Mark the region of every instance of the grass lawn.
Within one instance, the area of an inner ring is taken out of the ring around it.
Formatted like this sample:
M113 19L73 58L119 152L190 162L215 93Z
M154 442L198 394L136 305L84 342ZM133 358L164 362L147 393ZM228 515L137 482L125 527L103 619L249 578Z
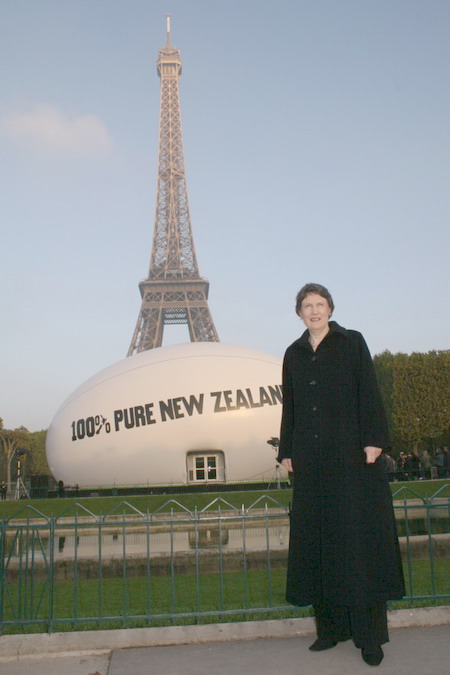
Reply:
M30 517L36 517L33 508L46 516L65 514L70 515L75 512L77 503L97 515L102 514L115 513L119 514L132 513L133 509L137 509L145 514L148 510L151 514L167 504L161 511L170 512L172 508L176 512L184 511L182 507L191 511L203 509L216 499L220 501L220 509L230 509L225 502L239 509L243 506L247 508L263 495L268 495L283 506L288 506L293 492L289 489L275 490L266 491L252 491L213 493L196 493L176 494L109 497L92 497L41 499L1 502L0 507L0 517L10 517L21 512L19 518L26 518L28 512ZM274 505L272 501L268 499L268 506ZM265 507L263 502L260 507ZM82 510L77 510L80 515ZM33 509L27 509L28 505Z
M207 573L196 576L192 574L179 574L175 576L154 576L150 578L108 579L89 579L55 582L53 604L54 630L83 630L107 628L174 625L309 616L312 612L311 608L286 608L285 593L286 570L274 569L269 573L265 570L249 570L246 575L242 572ZM4 633L23 632L44 632L48 629L49 603L49 586L41 582L24 594L16 583L5 584L4 621L14 620L17 616L34 618L35 624L4 627ZM405 567L408 594L423 596L433 594L430 566L427 561L415 561L409 570ZM450 595L450 560L437 559L435 563L435 589L437 594ZM391 609L450 604L450 599L391 602ZM284 607L284 610L270 611L270 607ZM212 613L198 616L199 612ZM187 616L194 612L197 616Z
M0 502L0 518L8 518L22 511L18 517L26 518L28 513L30 517L35 517L33 508L46 516L60 515L65 512L69 515L75 512L78 503L96 515L114 512L121 514L133 512L133 507L144 513L148 512L153 513L172 499L191 511L203 509L215 499L221 499L238 508L251 506L261 495L268 495L282 505L288 507L292 497L291 489L274 489L265 491L243 491L216 493L196 493L155 495L103 497L92 497L40 499ZM396 500L431 497L443 487L447 486L438 496L450 498L450 479L446 480L397 482L389 484ZM175 512L184 510L174 502L162 509L167 512L172 508ZM221 508L226 509L228 505L221 503ZM269 500L268 508L274 503ZM26 509L27 505L33 509Z

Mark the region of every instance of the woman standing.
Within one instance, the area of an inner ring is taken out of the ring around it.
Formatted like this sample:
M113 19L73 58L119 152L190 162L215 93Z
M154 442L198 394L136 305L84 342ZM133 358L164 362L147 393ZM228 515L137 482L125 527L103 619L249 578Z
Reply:
M388 442L387 426L372 360L362 334L352 330L346 330L330 319L334 306L330 292L319 284L306 284L297 295L296 311L308 329L286 351L283 367L283 412L278 460L294 475L287 585L287 600L296 606L314 605L318 638L309 649L319 651L333 647L339 642L352 638L367 665L378 665L383 657L382 644L388 641L386 600L401 598L405 592L390 489L382 463L377 461Z

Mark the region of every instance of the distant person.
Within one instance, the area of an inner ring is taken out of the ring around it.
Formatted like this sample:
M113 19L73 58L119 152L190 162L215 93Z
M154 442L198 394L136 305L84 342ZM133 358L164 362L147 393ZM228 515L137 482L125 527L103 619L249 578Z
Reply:
M449 476L450 478L450 451L448 447L444 446L443 450L444 460L444 477L448 478Z
M1 483L0 488L1 500L4 501L6 500L8 488L7 483L3 480Z
M412 453L408 456L409 478L411 480L418 480L420 475L420 459L416 454Z
M354 330L346 330L330 319L334 308L332 297L326 288L318 284L306 284L297 295L296 311L308 329L286 351L283 366L283 410L278 460L294 475L287 580L287 600L296 606L314 605L318 639L309 647L313 652L334 648L338 642L352 639L367 664L377 666L383 659L382 645L388 641L386 600L403 598L405 590L391 495L384 464L378 460L384 448L389 446L387 425L371 357L362 335Z
M58 483L58 495L60 498L64 498L65 496L65 488L64 483L61 479Z
M409 479L408 468L408 457L405 452L401 451L399 455L399 460L397 464L397 473L399 481L404 481Z
M383 460L389 481L393 481L395 479L396 463L392 456L388 452L384 452L380 457L380 460Z
M437 448L435 452L434 461L434 465L436 469L437 477L440 478L445 478L445 461L444 454L441 448Z
M424 450L420 457L420 461L423 479L429 480L431 476L431 464L432 464L430 455L428 451Z

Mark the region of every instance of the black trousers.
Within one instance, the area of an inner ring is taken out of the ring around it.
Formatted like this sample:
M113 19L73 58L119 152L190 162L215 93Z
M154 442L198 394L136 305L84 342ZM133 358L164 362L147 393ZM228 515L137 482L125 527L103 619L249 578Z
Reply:
M339 606L326 603L314 605L317 633L318 638L332 640L337 642L352 639L357 648L373 648L389 641L387 622L387 613L386 602L382 601L370 606Z

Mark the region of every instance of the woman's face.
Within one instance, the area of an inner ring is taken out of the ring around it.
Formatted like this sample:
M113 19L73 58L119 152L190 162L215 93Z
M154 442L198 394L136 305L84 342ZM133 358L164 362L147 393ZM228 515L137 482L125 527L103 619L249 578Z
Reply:
M327 299L315 293L311 293L306 296L302 302L299 315L309 330L315 330L319 331L323 329L327 326L329 318L331 317L332 311L328 302Z

